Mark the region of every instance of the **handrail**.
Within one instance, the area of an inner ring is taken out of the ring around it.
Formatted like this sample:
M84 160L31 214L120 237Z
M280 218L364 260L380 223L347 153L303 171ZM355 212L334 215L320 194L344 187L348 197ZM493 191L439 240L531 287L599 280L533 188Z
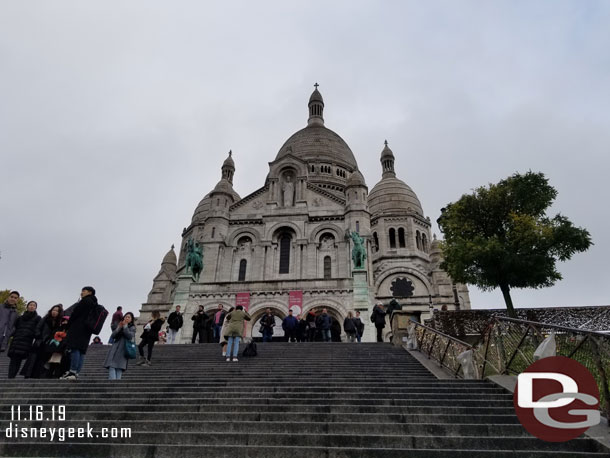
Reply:
M493 316L487 324L478 342L473 345L428 326L412 320L415 327L418 348L430 359L434 359L439 365L448 369L457 377L463 377L464 373L457 359L458 354L472 349L477 371L475 377L481 379L491 375L508 374L519 374L534 362L534 353L542 341L550 332L554 333L558 355L569 357L579 362L591 372L597 383L600 393L600 408L610 417L610 336L603 333L550 324L497 316Z

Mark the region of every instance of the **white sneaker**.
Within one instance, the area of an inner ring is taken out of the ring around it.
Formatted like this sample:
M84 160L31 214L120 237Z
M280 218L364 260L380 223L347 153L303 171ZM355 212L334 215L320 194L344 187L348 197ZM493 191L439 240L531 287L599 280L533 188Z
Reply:
M226 357L226 352L222 352L222 356L225 357Z
M226 359L227 362L231 361L231 359L232 358L228 357Z
M233 362L237 362L238 360L238 358L234 357L233 360Z

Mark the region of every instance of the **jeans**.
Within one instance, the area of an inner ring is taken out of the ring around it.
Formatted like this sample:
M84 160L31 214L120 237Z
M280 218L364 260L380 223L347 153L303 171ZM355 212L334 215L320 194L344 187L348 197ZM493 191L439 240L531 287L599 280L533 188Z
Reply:
M326 342L330 342L331 340L331 333L330 329L323 329L321 330L322 336L322 340Z
M356 335L357 342L360 343L361 343L361 339L362 337L360 333L358 332Z
M174 330L170 328L169 329L168 335L168 339L167 343L170 344L174 344L175 342L176 337L179 331L180 330Z
M271 342L272 340L273 330L272 328L264 327L263 330L263 342Z
M124 369L110 367L109 370L109 380L120 380L122 376L123 370Z
M220 334L222 329L222 325L220 325L214 324L214 330L213 328L214 336L214 341L218 343L218 341L219 343L221 338ZM194 344L194 339L193 342Z
M76 349L72 349L71 352L71 358L70 371L76 374L79 374L82 369L83 363L84 363L85 355L81 353L82 352Z
M233 346L233 357L235 358L238 356L239 346L240 341L241 337L239 336L229 336L228 339L227 345L226 356L229 357L231 356L231 350Z

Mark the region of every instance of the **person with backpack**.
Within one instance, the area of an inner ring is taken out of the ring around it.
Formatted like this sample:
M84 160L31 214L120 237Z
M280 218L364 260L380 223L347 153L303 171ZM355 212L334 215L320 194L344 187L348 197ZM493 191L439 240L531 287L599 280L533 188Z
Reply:
M374 323L377 330L377 342L383 342L383 337L382 333L385 326L386 317L386 313L382 302L378 302L375 306L372 314L370 318L372 323Z
M12 339L10 346L7 353L10 359L8 370L8 379L15 378L21 366L23 360L29 358L34 351L33 344L38 324L42 318L36 313L37 304L34 300L27 303L25 312L15 320L13 331L11 335Z
M285 337L287 342L296 342L296 335L299 322L293 315L292 309L289 310L289 316L285 317L282 323L282 327L285 333Z
M86 353L93 331L88 322L88 318L90 313L94 312L98 305L98 301L95 295L95 289L90 286L84 286L81 291L81 300L71 306L72 310L67 325L66 347L70 352L70 369L60 378L64 380L77 380L78 376L82 369L84 362Z
M138 348L140 356L140 360L135 365L143 365L152 366L151 359L154 344L159 341L159 333L165 320L157 309L151 313L151 318L144 327L144 331L141 335L141 340ZM144 347L147 346L147 358L144 358Z
M356 325L354 321L353 313L350 311L344 321L343 328L346 334L348 341L353 343L356 339L357 331Z
M233 350L233 361L237 363L238 359L239 343L244 333L245 328L244 321L245 320L251 321L250 315L245 311L241 305L238 305L234 311L225 316L225 321L228 321L225 332L228 338L227 340L226 361L231 361L231 350Z
M180 311L182 306L176 304L175 311L170 314L167 321L168 325L168 344L174 344L177 335L180 329L183 325L183 317Z
M261 328L260 330L263 336L263 342L271 342L274 330L275 324L275 318L272 313L270 308L267 308L265 315L261 318L260 322Z
M109 374L108 380L120 380L124 371L127 369L128 361L126 353L126 341L133 341L136 333L135 320L133 313L128 312L124 315L123 320L118 323L116 329L112 332L113 344L108 353L104 362L104 367L108 368Z

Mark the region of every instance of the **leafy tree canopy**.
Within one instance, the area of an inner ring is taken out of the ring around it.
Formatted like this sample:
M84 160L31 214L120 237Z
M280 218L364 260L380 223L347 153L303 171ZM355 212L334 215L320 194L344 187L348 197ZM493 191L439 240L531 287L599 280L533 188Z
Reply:
M17 302L17 310L19 314L22 314L25 310L26 306L26 302L24 298L20 297ZM9 295L12 290L6 289L8 290L0 290L0 304L4 304L8 298Z
M522 175L517 173L495 184L475 189L473 193L464 195L456 202L441 210L441 216L437 221L444 236L442 247L444 258L443 267L455 281L473 284L484 290L492 290L499 287L503 293L509 315L515 316L510 293L510 288L534 288L549 287L562 278L556 267L556 262L569 260L576 252L586 251L592 244L589 232L583 228L576 227L565 217L559 214L551 218L546 215L546 211L558 194L542 173L535 173L530 171Z

